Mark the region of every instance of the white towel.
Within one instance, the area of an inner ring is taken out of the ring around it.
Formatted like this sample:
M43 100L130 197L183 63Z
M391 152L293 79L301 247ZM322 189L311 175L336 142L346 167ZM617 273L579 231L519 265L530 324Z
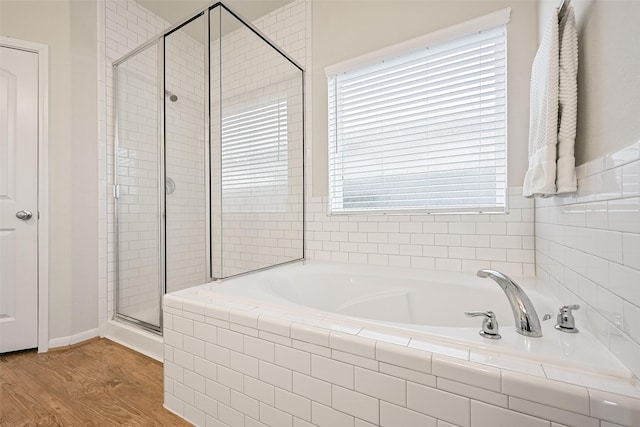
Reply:
M574 151L577 122L577 83L578 61L578 42L574 10L569 4L560 18L560 46L559 95L557 165L556 180L557 194L568 193L577 191L577 181L575 169L575 160Z
M528 197L548 197L563 192L576 191L574 148L577 111L577 33L575 27L575 19L572 6L568 5L559 21L559 9L555 9L550 23L545 32L532 66L530 90L529 166L523 185L523 196Z

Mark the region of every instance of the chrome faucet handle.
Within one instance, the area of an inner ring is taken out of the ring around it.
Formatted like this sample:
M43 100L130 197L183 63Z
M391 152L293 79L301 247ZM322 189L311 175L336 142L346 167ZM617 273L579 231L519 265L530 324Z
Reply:
M577 304L572 305L564 305L560 307L557 316L557 323L554 327L558 330L567 333L576 333L580 331L575 327L575 318L573 315L572 310L576 310L581 307Z
M495 313L491 311L478 311L474 312L465 312L466 317L476 317L483 316L482 329L479 334L485 338L492 339L500 339L499 328Z

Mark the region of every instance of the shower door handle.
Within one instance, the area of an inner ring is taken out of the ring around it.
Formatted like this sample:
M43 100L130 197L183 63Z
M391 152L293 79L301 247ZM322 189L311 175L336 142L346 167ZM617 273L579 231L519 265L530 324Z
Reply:
M31 217L32 219L32 212L28 210L22 210L17 212L16 213L16 217L21 220L29 220Z

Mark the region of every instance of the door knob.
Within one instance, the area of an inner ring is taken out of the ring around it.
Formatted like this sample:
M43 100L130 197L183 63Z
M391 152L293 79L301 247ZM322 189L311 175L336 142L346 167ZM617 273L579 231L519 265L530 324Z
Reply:
M23 220L27 220L31 218L32 218L33 215L31 211L27 210L21 210L16 213L16 217L19 219Z

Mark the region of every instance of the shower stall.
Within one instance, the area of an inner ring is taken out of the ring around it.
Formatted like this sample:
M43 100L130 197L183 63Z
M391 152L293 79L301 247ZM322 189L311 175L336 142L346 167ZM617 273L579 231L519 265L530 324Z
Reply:
M304 120L303 69L258 31L222 3L215 3L114 62L115 120L114 162L115 266L114 317L137 324L146 329L162 333L161 298L166 293L303 258Z

